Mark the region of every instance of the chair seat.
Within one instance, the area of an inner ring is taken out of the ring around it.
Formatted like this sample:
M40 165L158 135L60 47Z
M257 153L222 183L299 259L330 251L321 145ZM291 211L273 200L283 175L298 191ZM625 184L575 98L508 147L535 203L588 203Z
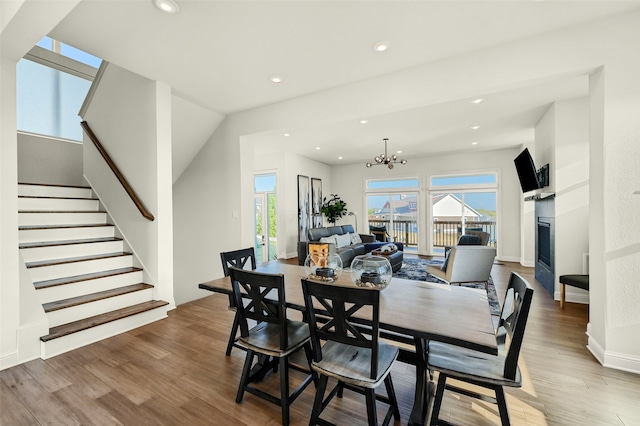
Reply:
M431 370L437 370L453 378L459 378L467 380L472 380L504 386L517 387L521 387L521 375L518 367L514 381L504 377L504 369L506 353L503 347L499 349L499 354L495 356L464 348L448 344L433 341L429 343L428 352L428 368Z
M397 357L399 351L397 347L380 341L379 343L378 362L378 377L374 378L370 378L371 361L371 350L332 341L327 341L322 348L322 361L312 363L312 367L321 374L335 378L345 383L368 388L373 388L377 387L390 371L391 366Z
M249 330L249 336L239 338L240 342L247 346L248 349L267 355L277 357L284 357L295 351L304 345L310 338L309 327L307 323L291 320L287 320L288 340L288 347L282 351L280 348L280 327L276 324L263 322Z

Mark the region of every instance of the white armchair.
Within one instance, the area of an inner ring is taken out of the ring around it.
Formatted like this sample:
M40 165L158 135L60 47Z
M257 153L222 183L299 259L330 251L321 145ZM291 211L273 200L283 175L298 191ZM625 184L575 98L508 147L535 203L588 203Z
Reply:
M449 251L447 266L443 271L439 265L427 265L427 273L432 275L451 284L453 283L484 282L487 289L488 287L488 282L496 252L495 247L481 246L455 246Z

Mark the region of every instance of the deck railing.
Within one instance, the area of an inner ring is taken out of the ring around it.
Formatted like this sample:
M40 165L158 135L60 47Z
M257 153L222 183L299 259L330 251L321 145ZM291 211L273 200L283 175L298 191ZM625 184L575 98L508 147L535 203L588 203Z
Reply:
M397 220L393 221L393 226L390 226L390 221L382 219L369 219L369 225L378 227L385 226L392 241L401 242L408 246L417 246L418 241L417 222L408 220ZM433 232L433 247L439 247L452 246L456 244L462 232L462 221L434 221L432 226ZM475 230L487 232L490 234L489 246L496 247L496 222L490 221L474 221L465 223L465 230Z

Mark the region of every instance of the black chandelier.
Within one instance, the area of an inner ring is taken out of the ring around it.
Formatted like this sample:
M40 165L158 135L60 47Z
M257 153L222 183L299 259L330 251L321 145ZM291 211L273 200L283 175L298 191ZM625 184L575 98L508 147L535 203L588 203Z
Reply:
M385 144L384 154L375 157L375 163L366 163L366 166L369 168L375 165L386 165L390 169L394 169L394 164L399 163L404 165L408 161L404 159L399 160L397 155L393 154L390 158L387 154L387 146L388 138L384 138L383 140Z

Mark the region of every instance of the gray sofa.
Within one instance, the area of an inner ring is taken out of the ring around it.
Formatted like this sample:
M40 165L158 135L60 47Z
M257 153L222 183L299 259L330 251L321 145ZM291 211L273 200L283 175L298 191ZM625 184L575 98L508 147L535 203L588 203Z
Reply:
M333 235L343 235L347 233L356 233L352 225L345 225L341 226L337 226L314 228L308 230L308 241L298 241L298 261L299 265L303 265L308 254L308 246L309 242L320 242L321 238ZM351 244L347 246L336 249L336 254L339 255L345 268L350 267L351 263L355 256L365 254L387 243L377 242L374 235L366 234L359 234L362 242L357 244ZM401 253L389 259L392 264L394 272L401 268L402 262L402 258L403 243L395 243Z

